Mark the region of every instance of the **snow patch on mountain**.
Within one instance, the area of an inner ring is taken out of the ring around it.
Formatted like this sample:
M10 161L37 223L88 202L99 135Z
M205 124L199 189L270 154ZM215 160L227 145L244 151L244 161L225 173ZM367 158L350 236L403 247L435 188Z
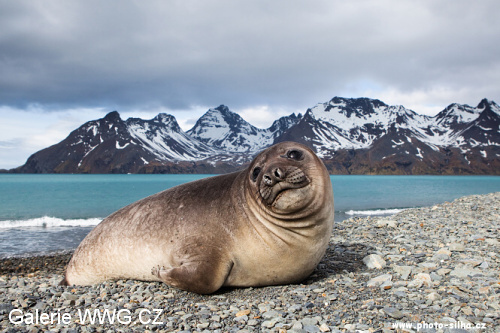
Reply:
M136 118L131 118L126 121L127 128L132 138L136 139L143 147L154 155L160 160L181 161L186 161L199 160L205 158L211 154L217 153L217 150L207 146L203 143L191 137L182 131L176 120L172 115L164 114L160 114L151 120L144 120Z
M321 157L325 157L338 149L368 149L382 136L388 134L391 126L396 130L409 130L409 135L427 144L435 150L445 146L458 147L465 145L475 146L488 143L483 140L468 140L464 136L464 132L475 126L484 131L495 130L491 127L479 124L473 124L488 107L497 117L500 113L500 107L493 102L484 100L475 108L466 105L452 104L433 118L428 116L418 114L401 106L389 106L378 100L363 98L353 99L336 97L326 103L321 103L308 110L304 118L308 120L314 135L311 139L314 147Z
M208 110L186 134L216 148L226 152L237 153L252 153L257 152L273 144L275 138L297 122L300 118L294 114L288 117L283 117L277 120L267 129L258 128L250 124L237 114L229 110L228 106L220 105L219 107Z

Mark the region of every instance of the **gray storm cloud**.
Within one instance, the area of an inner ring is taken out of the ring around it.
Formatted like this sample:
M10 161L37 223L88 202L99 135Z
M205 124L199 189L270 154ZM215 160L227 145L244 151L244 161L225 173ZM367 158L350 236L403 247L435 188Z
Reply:
M153 106L181 109L196 105L214 106L224 103L235 108L261 104L301 107L307 107L337 95L356 97L362 92L390 90L410 94L415 91L454 91L475 102L484 97L498 100L498 89L500 82L500 27L497 16L500 8L498 1L317 1L288 1L284 2L252 1L95 1L0 1L0 104L21 108L33 103L62 108L67 107L112 105L124 109ZM428 99L440 99L437 92Z

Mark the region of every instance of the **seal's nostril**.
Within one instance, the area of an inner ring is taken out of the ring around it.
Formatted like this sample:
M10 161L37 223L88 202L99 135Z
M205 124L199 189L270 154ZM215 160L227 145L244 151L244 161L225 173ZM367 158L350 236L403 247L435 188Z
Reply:
M267 185L272 185L273 181L271 177L267 174L266 173L263 177L264 183Z
M281 179L280 180L284 178L283 172L278 168L274 170L274 175L277 179Z

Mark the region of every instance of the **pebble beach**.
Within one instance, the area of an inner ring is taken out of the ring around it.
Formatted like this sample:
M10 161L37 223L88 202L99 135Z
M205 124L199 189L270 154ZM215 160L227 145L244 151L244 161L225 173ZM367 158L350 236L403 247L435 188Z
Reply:
M0 332L264 332L500 332L500 192L483 195L472 195L434 206L405 210L393 216L353 218L335 224L327 253L312 276L301 284L239 289L223 289L212 295L199 295L172 288L164 284L127 280L108 282L89 287L58 287L71 252L60 253L48 256L0 259Z

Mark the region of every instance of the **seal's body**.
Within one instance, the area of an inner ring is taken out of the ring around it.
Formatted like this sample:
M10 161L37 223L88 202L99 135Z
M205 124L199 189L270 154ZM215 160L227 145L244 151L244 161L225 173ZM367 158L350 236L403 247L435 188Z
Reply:
M211 293L223 286L234 286L241 287L271 285L298 282L310 275L323 256L329 241L334 219L332 186L326 168L316 155L306 147L296 143L286 142L272 146L259 154L247 169L239 172L203 179L175 187L138 201L112 214L95 227L77 248L68 266L63 284L89 285L112 279L132 279L152 281L162 281L178 288L199 293Z

